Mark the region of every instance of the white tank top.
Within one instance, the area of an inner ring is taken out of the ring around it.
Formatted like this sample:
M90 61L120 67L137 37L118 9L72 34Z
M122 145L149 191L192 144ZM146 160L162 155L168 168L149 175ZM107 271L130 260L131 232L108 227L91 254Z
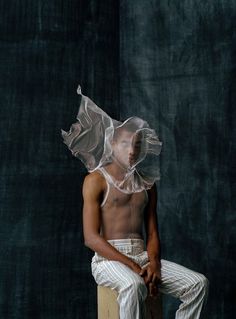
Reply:
M96 170L98 171L102 174L106 181L107 186L105 194L102 202L100 206L101 207L103 207L105 204L107 200L110 190L111 187L114 187L119 191L118 187L117 189L115 186L110 175L109 174L103 167L101 167ZM146 199L148 200L148 195L146 190L144 190L145 192Z

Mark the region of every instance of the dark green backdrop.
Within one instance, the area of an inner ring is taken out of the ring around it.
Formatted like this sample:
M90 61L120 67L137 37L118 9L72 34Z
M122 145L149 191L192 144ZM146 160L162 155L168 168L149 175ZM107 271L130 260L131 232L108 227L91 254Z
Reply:
M81 223L81 185L86 172L82 164L72 156L63 143L59 133L61 128L67 130L75 118L80 101L76 93L77 84L81 83L84 94L89 96L111 116L121 120L133 115L144 117L157 131L164 144L160 158L161 180L158 184L158 211L163 252L163 257L180 263L206 275L210 281L210 291L205 318L218 319L232 319L236 311L232 293L236 283L235 240L235 142L235 68L236 6L235 1L211 0L172 1L160 0L145 1L89 0L9 0L0 2L0 91L1 95L0 116L1 123L0 152L0 317L4 319L96 319L96 286L90 273L90 259L93 253L84 248ZM165 319L173 318L178 302L170 298L164 298Z

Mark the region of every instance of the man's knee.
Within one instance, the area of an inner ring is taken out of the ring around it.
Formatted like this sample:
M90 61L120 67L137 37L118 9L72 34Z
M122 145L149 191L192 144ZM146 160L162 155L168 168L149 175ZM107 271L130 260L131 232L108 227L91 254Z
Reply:
M209 280L202 274L198 273L196 274L195 274L193 278L194 280L194 287L196 287L199 292L205 295L206 293L207 295L209 284Z
M206 293L208 290L209 284L209 280L202 274L200 274L199 284L203 291L204 290Z

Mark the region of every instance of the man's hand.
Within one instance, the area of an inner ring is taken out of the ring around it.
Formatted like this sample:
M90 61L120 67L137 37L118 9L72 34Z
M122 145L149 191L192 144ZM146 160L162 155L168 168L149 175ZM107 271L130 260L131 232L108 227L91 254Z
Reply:
M140 273L142 269L138 264L133 261L131 261L131 263L130 267L135 273L140 274Z
M161 281L161 266L160 262L155 261L156 262L152 261L154 262L151 262L141 270L139 274L142 276L149 291L149 295L152 296L156 296L158 293L158 285Z

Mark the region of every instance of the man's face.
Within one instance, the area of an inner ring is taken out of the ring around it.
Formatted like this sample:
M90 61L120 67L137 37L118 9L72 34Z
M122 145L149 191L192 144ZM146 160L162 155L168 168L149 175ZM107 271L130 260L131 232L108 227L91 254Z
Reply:
M140 134L127 131L123 128L117 135L115 140L113 142L113 154L114 156L125 168L132 167L137 161L141 152L142 143L142 139Z

